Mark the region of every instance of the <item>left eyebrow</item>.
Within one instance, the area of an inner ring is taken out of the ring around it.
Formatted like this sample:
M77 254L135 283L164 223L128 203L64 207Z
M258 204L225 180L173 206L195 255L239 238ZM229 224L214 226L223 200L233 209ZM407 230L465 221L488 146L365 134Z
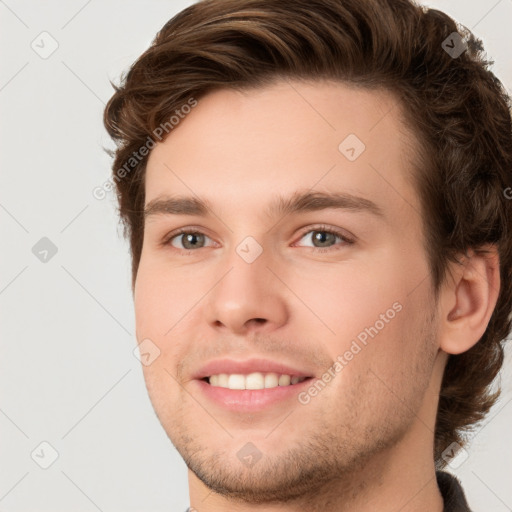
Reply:
M370 200L362 197L346 193L304 192L306 193L296 193L286 199L280 196L268 207L267 214L271 216L283 216L294 213L303 212L317 211L330 208L347 210L359 212L365 212L384 218L385 216L383 211L377 204Z
M381 218L385 218L383 210L374 202L365 198L346 193L302 192L297 192L289 197L277 196L269 205L265 213L271 217L283 216L294 213L317 211L327 209L340 209L358 212L366 212ZM209 216L213 208L208 200L190 196L176 196L170 197L156 198L148 203L144 210L144 217L161 214L182 215Z

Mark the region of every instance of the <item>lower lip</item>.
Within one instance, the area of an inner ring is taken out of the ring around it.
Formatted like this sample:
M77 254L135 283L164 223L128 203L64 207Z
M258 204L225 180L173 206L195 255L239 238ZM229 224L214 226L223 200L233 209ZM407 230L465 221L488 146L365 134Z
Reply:
M239 412L254 412L265 409L271 406L293 398L298 400L297 396L304 388L310 386L313 378L308 378L303 381L292 385L256 390L234 390L217 386L213 386L203 380L195 380L200 390L208 399L229 410Z

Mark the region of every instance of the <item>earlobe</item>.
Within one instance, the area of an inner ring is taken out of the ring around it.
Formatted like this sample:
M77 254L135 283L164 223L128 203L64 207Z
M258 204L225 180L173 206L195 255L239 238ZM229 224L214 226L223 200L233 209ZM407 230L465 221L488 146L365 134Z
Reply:
M440 319L439 332L439 347L448 354L459 354L468 350L480 340L484 333L490 320L498 298L500 286L499 257L496 245L487 245L476 251L470 250L461 263L450 264L450 269L440 291L439 307Z

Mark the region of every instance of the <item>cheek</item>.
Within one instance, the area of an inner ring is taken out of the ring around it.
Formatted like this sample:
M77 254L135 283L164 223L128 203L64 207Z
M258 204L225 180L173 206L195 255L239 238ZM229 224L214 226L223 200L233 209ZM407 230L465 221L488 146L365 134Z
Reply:
M172 426L180 415L179 387L176 383L176 361L179 361L180 340L185 340L184 331L185 321L179 321L190 307L190 303L184 296L184 288L177 284L174 275L171 281L170 271L164 272L161 266L141 258L136 280L134 292L134 303L137 341L140 343L148 339L159 349L159 356L148 365L142 364L142 369L147 390L154 409L161 423L172 431Z
M330 332L330 339L350 338L354 337L376 323L379 330L384 326L381 315L390 322L394 322L399 315L398 311L404 304L407 294L407 287L405 282L401 282L402 275L390 271L384 272L381 265L370 266L352 262L348 263L342 267L327 269L324 273L316 272L308 277L303 274L297 277L293 289L304 301L310 309L327 327Z
M423 271L427 272L416 259L415 267L411 268L411 261L398 252L383 249L379 254L373 254L370 261L352 261L343 266L328 269L305 279L305 272L296 277L294 289L320 321L314 323L322 329L316 328L316 338L322 331L321 342L332 361L342 359L344 373L353 375L373 367L376 373L394 379L399 368L405 368L413 363L425 334L421 330L428 307L428 278L422 282L418 276L424 277ZM308 313L303 329L313 334L311 317Z
M176 382L172 377L176 377L177 370L176 365L181 359L180 354L187 339L187 317L193 304L197 302L198 289L194 287L192 282L184 283L179 277L179 273L167 270L153 261L146 260L142 257L137 276L134 292L134 301L136 332L138 344L149 339L157 347L158 357L149 365L141 365L150 397L158 411L162 414L168 400L178 392Z
M145 259L143 255L138 271L134 292L134 304L138 339L146 337L164 340L174 336L181 323L186 323L186 314L197 301L201 293L199 282L179 271L174 271L154 260Z

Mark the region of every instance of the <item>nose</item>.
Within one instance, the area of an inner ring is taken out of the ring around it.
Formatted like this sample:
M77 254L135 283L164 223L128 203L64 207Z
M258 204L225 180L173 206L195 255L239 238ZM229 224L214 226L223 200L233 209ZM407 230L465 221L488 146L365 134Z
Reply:
M287 301L287 289L275 274L279 275L279 270L270 260L264 251L257 259L249 263L236 253L229 259L222 276L207 297L206 309L205 313L209 324L218 329L224 329L237 334L247 334L253 330L265 332L273 330L285 324L289 315L289 309Z

